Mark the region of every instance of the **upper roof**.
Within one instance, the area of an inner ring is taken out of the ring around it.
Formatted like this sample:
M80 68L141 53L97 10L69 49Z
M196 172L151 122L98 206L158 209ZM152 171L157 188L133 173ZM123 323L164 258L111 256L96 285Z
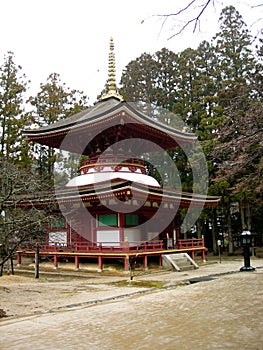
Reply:
M80 154L90 155L94 153L94 149L99 146L103 148L101 140L103 139L107 141L107 147L112 144L118 141L128 139L137 138L149 140L165 149L169 149L187 143L192 143L196 140L196 136L192 133L186 132L182 130L176 129L167 124L159 122L154 116L148 115L141 111L135 103L121 102L116 97L111 97L97 103L97 104L70 117L59 121L53 124L33 130L26 130L22 133L29 139L38 143Z

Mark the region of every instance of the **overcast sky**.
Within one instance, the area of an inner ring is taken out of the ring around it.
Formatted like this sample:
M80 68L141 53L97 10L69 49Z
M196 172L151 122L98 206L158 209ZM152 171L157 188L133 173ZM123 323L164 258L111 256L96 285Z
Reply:
M117 82L120 78L122 71L130 61L140 56L143 52L152 53L165 47L175 52L179 52L188 47L196 48L202 40L210 40L218 30L217 21L222 8L230 4L235 6L254 33L262 26L263 6L251 10L251 5L263 4L262 0L233 1L215 0L215 6L210 6L201 19L200 27L194 34L192 25L180 35L168 40L172 33L180 29L184 16L169 19L162 28L162 18L152 15L174 13L191 0L97 0L93 1L85 0L0 0L1 17L0 24L0 64L6 51L14 51L16 64L21 65L25 74L31 82L30 86L33 96L39 91L40 83L45 83L49 74L55 72L60 74L61 80L71 88L82 90L90 97L90 103L93 103L97 95L101 92L107 79L107 70L109 46L109 38L113 36L115 47ZM192 14L187 14L189 19L194 13L192 7Z

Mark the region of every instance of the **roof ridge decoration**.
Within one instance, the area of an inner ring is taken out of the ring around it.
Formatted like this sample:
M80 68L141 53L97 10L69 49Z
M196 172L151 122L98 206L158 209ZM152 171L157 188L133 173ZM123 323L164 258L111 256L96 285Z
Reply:
M101 102L102 101L110 98L113 97L119 100L120 101L124 101L124 100L123 96L118 93L116 82L115 60L114 48L114 44L112 36L110 39L110 50L109 55L108 72L107 89L108 91L100 97Z

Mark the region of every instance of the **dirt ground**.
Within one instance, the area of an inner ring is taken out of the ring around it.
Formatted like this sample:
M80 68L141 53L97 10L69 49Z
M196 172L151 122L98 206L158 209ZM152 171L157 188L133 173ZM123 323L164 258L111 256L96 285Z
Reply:
M259 350L263 348L263 259L252 260L252 265L257 269L253 272L240 272L239 269L242 265L242 259L234 259L220 262L216 261L204 264L196 270L182 272L160 271L151 271L147 274L134 276L133 282L127 275L111 275L95 273L76 273L56 275L40 275L39 279L17 275L0 277L0 309L3 309L7 317L0 318L1 349L27 349L31 347L38 349L121 349L216 349L248 349Z
M0 279L0 308L4 310L8 318L31 315L47 312L55 311L63 308L68 308L76 306L86 302L89 304L96 303L102 300L132 293L128 282L126 288L114 285L114 283L122 280L129 281L129 277L102 276L91 274L86 274L82 277L68 276L62 273L61 277L54 275L42 277L38 279L16 275L2 276ZM132 292L140 291L142 289L134 287Z

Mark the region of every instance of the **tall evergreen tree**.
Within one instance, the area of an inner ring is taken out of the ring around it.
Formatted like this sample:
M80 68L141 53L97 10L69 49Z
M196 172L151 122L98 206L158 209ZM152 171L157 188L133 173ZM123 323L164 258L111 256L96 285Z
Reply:
M262 102L258 99L260 92L260 76L262 76L262 67L256 61L251 49L251 37L242 18L233 6L223 9L220 19L221 23L220 27L221 31L215 38L215 49L218 61L218 71L220 75L218 90L219 103L223 110L225 117L224 122L219 129L215 147L211 152L211 157L215 168L215 184L214 189L224 182L228 182L228 208L227 213L229 226L231 222L231 202L239 201L240 229L251 228L251 206L254 201L256 187L259 186L258 167L262 158ZM230 254L233 249L233 242L229 242ZM244 214L245 207L248 214ZM228 237L232 237L232 231ZM237 227L234 232L237 233Z
M87 99L83 92L76 90L72 90L63 83L61 81L59 74L55 73L49 75L46 83L40 85L40 91L36 97L30 97L29 101L35 109L31 114L36 124L40 126L44 126L52 124L61 119L65 118L86 108L87 106ZM51 147L39 145L35 145L36 159L36 165L40 175L45 179L50 181L52 185L54 178L54 166L56 158L56 151Z
M177 98L174 102L174 108L175 113L179 114L184 121L192 130L195 130L195 117L196 107L195 103L197 102L196 98L195 87L197 83L197 73L195 63L196 50L188 48L179 54L179 62L178 73L179 81L177 93Z
M219 20L220 26L220 32L215 35L214 39L217 62L217 68L220 80L218 86L221 99L220 104L227 107L236 97L236 94L240 94L240 87L249 84L249 73L255 69L255 59L254 59L251 47L252 43L252 39L246 25L238 11L232 6L228 6L222 10Z
M171 51L165 48L161 50L156 52L153 56L153 58L156 63L155 65L157 70L156 74L155 85L154 94L155 92L155 103L160 106L172 112L175 99L177 98L178 82L178 55Z
M195 130L199 137L206 152L206 154L212 144L209 140L215 139L216 134L219 126L223 120L223 108L220 106L218 96L218 73L216 69L216 63L217 65L215 54L214 47L204 40L199 45L196 51L196 58L195 62L196 66L198 84L196 84L196 88L198 99L198 107L196 111L196 116L195 120L196 130Z
M142 101L146 103L152 103L154 100L155 84L157 76L156 66L156 62L150 54L144 53L139 57L131 62L126 66L121 78L121 84L122 88L120 90L121 93L127 101L132 102Z
M14 55L12 52L8 52L4 57L4 61L0 69L0 155L2 159L20 164L20 166L24 167L29 165L29 161L28 148L21 136L21 129L28 124L29 120L28 120L24 111L24 95L28 82L25 75L22 72L21 66L15 64L14 59Z
M166 108L175 113L161 118L158 113L154 115L159 121L173 123L173 115L179 115L192 131L196 132L200 139L207 158L210 174L210 193L222 196L220 212L225 221L228 233L229 245L229 253L233 252L235 235L244 227L244 223L253 229L253 215L261 210L257 210L263 187L261 178L262 168L262 71L262 46L258 47L257 55L252 50L252 43L250 34L241 16L232 5L222 9L220 20L220 31L216 34L211 43L202 42L196 50L189 48L178 54L172 53L165 49L153 55L139 65L129 65L129 80L123 79L123 90L130 88L124 84L132 82L133 95L140 100L144 99L144 94L140 94L141 82L144 81L143 91L147 91L147 101ZM191 170L187 166L185 155L178 150L174 150L169 155L176 163L184 189L190 191L192 187L192 177ZM238 200L240 211L237 223L232 214L234 205ZM212 225L216 225L215 212L209 214L209 208L204 217L207 221L210 214L212 219ZM213 250L216 248L216 232L213 226ZM147 90L145 82L147 73L149 83ZM159 165L158 172L166 165ZM170 183L167 174L166 182Z
M251 93L251 97L256 101L262 101L263 97L263 73L262 75L263 69L263 28L260 33L259 40L259 44L256 48L256 60L255 69L250 72L249 76L252 83L253 88Z

